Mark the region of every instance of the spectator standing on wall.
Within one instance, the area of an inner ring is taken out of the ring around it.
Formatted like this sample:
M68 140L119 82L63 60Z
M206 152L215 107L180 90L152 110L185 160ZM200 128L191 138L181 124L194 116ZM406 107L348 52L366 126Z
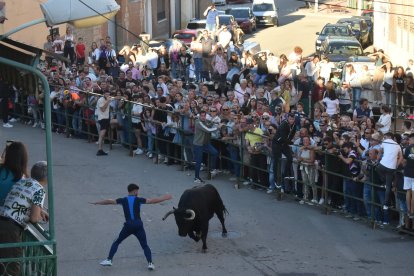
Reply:
M215 4L211 4L204 12L203 14L206 18L206 28L210 33L211 31L213 38L214 36L214 32L216 31L218 24L219 26L218 12L215 6Z
M78 40L78 41L75 47L76 57L76 63L78 66L83 65L84 65L85 61L85 53L86 47L83 41L83 38L79 37Z
M96 110L97 110L98 122L100 127L99 134L98 147L98 151L96 155L99 156L108 155L108 153L104 152L103 149L103 144L107 130L108 130L110 122L109 115L110 105L109 107L111 100L110 93L107 89L101 98L97 101Z
M75 39L71 28L67 26L66 31L66 32L63 38L64 38L64 51L63 56L66 58L70 57L69 58L72 65L75 61ZM69 65L67 64L66 64L67 66Z

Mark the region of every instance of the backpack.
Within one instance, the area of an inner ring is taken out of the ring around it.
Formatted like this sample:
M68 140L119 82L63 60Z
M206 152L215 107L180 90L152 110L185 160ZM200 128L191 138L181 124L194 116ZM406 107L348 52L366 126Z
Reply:
M99 60L101 61L105 61L105 64L108 58L106 54L106 50L102 50L100 51Z

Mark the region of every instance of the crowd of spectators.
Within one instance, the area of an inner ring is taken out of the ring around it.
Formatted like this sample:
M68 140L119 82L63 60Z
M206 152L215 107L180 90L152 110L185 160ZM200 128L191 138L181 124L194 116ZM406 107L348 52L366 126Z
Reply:
M202 136L206 145L210 143L207 139L212 138L209 152L214 155L214 163L203 159L206 167L209 162L212 175L229 172L231 181L248 185L253 183L266 188L268 193L278 190L296 195L300 203L329 205L342 210L353 218L367 217L386 225L389 221L389 209L392 205L401 215L398 225L411 229L414 210L412 173L414 156L414 137L410 121L414 99L413 63L411 59L407 67L395 66L382 50L376 50L371 56L375 65L375 72L370 72L365 64L359 72L351 62L340 73L327 59L316 56L305 58L301 47L297 46L289 53L276 56L268 51L252 53L233 43L233 34L224 26L218 26L215 32L204 31L188 47L176 41L169 49L162 45L157 50L144 43L126 46L120 52L121 60L114 49L110 37L91 43L89 50L85 48L81 38L75 38L69 29L64 37L48 37L46 48L69 58L66 62L50 58L46 59L39 68L49 79L54 132L84 138L87 129L98 133L99 155L108 155L103 149L107 129L115 143L135 145L134 155L146 154L150 159L170 165L177 163L192 167L194 159L193 141L198 129L209 134ZM43 90L39 86L39 91L15 101L25 104L20 113L29 114L33 127L43 126L42 113L44 102ZM198 183L204 182L198 174L194 181Z

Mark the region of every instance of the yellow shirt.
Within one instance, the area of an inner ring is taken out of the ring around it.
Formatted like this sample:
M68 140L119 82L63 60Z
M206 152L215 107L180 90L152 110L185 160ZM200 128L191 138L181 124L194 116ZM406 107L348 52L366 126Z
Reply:
M246 133L245 138L245 139L249 141L249 145L253 148L256 143L262 143L263 139L261 135L263 135L263 131L259 128L255 128L255 129L252 134L251 132ZM259 135L256 135L257 134Z

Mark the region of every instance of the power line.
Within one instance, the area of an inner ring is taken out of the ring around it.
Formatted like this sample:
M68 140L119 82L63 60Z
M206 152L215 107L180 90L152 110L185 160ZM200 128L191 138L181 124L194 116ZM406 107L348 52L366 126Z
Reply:
M150 45L139 37L140 36L132 32L128 29L121 25L116 22L116 20L113 20L109 18L92 7L83 1L81 0L77 0L81 3L94 12L100 16L106 19L106 20L111 22L115 24L115 26L120 28L132 35L136 38L141 42L145 44L149 47L150 47Z
M378 13L394 15L397 15L407 17L414 17L414 15L411 15L393 12L377 10L373 10L373 12ZM321 1L320 5L324 5L332 7L336 7L349 9L354 10L358 10L357 8L349 7L336 4L329 4L322 2ZM316 2L315 1L305 0L297 0L295 1L303 2L308 4L312 4ZM386 3L390 5L394 4L393 3L381 2L375 1L378 3ZM409 7L414 7L414 6L410 6L406 5Z

